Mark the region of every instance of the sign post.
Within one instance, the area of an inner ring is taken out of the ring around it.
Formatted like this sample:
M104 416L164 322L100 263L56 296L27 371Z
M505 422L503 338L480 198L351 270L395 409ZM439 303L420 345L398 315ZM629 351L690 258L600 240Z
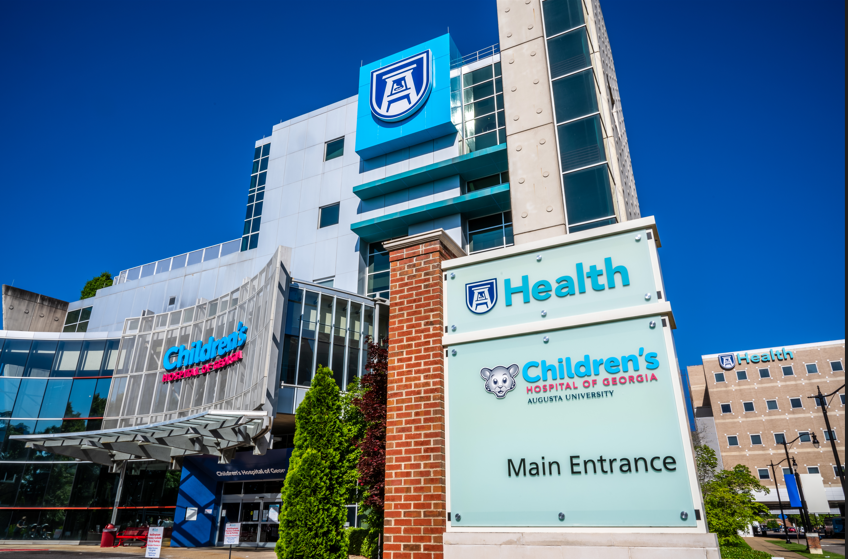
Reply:
M238 545L240 538L240 523L228 523L225 525L224 540L224 545L230 545L229 555L231 558L232 546L234 545Z
M145 558L159 558L160 556L164 531L164 527L150 527L148 531L147 543L145 551Z

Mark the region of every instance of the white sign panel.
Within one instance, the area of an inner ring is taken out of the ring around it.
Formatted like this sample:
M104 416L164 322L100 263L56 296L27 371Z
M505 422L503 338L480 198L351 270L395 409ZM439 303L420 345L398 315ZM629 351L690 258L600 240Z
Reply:
M830 514L831 510L825 491L823 484L823 477L819 474L799 474L800 480L808 510L811 514Z
M148 532L147 545L145 551L145 558L159 558L161 550L164 531L164 527L150 527Z
M197 518L197 513L198 509L195 507L188 507L186 510L186 515L185 520L188 521L195 521Z
M240 523L228 523L225 525L224 540L223 545L239 545L240 535Z

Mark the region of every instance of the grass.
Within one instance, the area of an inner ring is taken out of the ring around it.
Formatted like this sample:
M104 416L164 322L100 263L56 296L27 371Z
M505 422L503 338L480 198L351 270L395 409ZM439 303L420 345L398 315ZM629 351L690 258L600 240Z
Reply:
M804 557L812 559L824 558L837 559L844 559L845 556L837 553L828 551L823 549L823 555L815 555L805 552L806 546L802 544L793 543L787 544L783 541L768 540L771 542L787 550L798 554Z

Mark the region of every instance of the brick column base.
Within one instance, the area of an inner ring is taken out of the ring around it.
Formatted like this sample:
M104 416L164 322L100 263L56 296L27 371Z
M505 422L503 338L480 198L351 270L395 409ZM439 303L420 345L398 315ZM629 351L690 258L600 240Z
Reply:
M443 536L446 525L446 479L444 354L441 341L444 331L442 261L464 255L463 251L442 229L383 243L389 252L391 266L389 332L384 549L384 559L441 559L443 555Z

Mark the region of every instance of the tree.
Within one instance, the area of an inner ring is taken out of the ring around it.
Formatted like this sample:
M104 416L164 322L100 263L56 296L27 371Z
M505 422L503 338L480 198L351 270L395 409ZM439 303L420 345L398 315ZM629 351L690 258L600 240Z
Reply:
M701 487L713 480L718 462L716 452L710 447L703 444L695 445L695 451L696 471L698 480Z
M362 394L355 401L364 419L365 431L357 446L360 452L358 466L359 483L364 492L362 502L365 518L370 530L366 543L363 547L363 553L370 557L375 557L383 526L384 518L386 430L388 374L388 351L385 345L375 343L369 336L366 340L368 351L368 362L365 375L361 379Z
M96 290L113 285L112 275L108 272L104 272L99 276L97 276L86 283L81 293L80 299L90 298L96 296Z
M762 522L768 514L768 507L754 500L754 492L760 491L769 494L769 489L761 485L746 466L738 464L731 470L722 470L714 473L712 480L702 485L706 518L710 530L717 535L720 545L725 546L743 545L744 541L740 538L739 533L746 531L754 521Z
M319 366L310 388L297 410L294 446L282 494L279 529L280 536L276 545L277 556L281 559L347 559L347 546L344 530L347 490L344 463L346 443L342 422L342 404L340 392L330 369Z

